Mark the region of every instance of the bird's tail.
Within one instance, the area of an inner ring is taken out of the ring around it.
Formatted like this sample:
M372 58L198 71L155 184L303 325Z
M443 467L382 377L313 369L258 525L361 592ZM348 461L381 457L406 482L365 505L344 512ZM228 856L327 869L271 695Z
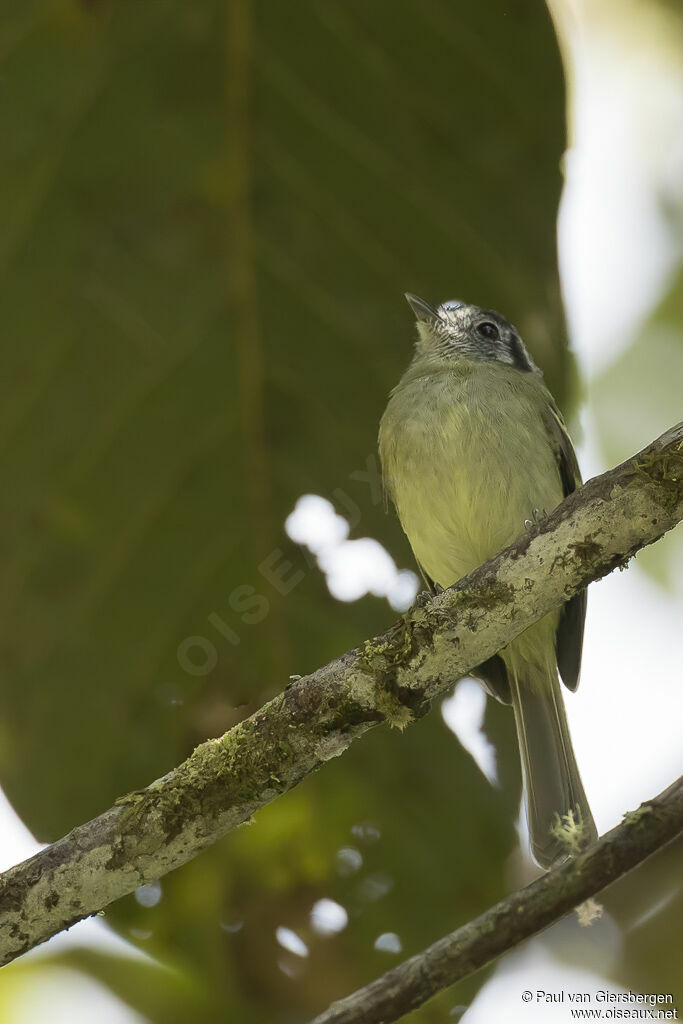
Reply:
M541 867L548 868L576 850L589 844L597 838L597 832L581 780L571 742L559 681L556 672L544 672L542 680L530 680L533 685L525 685L527 672L523 672L521 683L517 671L509 671L509 680L519 745L531 849L534 858ZM581 831L573 829L574 823Z

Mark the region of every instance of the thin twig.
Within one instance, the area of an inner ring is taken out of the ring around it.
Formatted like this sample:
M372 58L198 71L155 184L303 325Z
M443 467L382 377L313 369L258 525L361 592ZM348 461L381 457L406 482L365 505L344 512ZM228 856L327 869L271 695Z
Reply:
M390 1024L423 1004L438 992L489 964L524 940L543 930L635 867L683 831L683 780L682 776L665 791L626 816L623 822L605 835L589 849L501 901L478 917L392 969L366 986L332 1005L310 1024Z

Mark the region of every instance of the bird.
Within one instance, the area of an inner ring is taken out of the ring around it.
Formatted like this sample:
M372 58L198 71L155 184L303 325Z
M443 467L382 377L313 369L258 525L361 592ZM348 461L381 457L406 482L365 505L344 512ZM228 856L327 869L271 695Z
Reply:
M582 483L577 458L561 413L516 328L497 311L453 299L435 307L412 293L405 294L416 320L417 336L412 360L390 396L380 423L378 443L384 489L394 506L428 589L435 593L450 586L518 538L531 523L536 523ZM532 857L545 870L567 858L572 848L587 847L598 835L572 747L560 682L573 692L579 683L586 603L585 589L545 616L472 672L490 696L512 707L520 754L525 807Z

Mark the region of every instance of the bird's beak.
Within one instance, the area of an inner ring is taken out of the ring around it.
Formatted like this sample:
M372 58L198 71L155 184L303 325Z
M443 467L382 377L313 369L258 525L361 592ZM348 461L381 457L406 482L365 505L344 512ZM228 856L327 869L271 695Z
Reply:
M437 310L422 299L410 292L406 292L405 297L413 312L418 322L432 322L440 320Z

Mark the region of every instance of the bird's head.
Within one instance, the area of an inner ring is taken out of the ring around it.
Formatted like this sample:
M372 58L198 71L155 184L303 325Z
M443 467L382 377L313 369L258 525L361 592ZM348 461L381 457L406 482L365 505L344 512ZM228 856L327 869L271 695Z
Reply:
M418 330L417 355L434 354L442 357L501 362L524 372L539 372L515 327L498 312L456 300L449 300L434 308L422 299L410 293L406 293L406 298L415 316Z

